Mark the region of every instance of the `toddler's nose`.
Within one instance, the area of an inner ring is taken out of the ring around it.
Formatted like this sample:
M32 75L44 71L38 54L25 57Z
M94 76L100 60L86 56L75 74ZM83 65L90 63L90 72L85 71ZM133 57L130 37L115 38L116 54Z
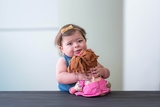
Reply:
M74 47L76 48L80 46L79 45L78 43L74 43Z

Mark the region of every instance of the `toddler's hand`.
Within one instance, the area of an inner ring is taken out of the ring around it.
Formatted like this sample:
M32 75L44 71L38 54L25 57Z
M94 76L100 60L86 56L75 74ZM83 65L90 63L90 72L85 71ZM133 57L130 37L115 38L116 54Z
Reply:
M90 73L88 73L88 75L80 73L78 75L78 80L88 80L92 78L92 74Z
M103 68L98 67L100 68L96 67L91 69L93 77L94 76L95 77L99 77L104 75L104 74L103 70L104 72Z

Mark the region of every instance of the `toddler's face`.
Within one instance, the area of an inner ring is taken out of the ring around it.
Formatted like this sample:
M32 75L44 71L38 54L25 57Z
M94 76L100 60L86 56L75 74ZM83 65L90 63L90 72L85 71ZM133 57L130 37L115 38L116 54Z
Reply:
M60 46L60 50L66 55L70 57L75 56L73 55L78 55L82 49L87 49L86 41L83 37L81 33L78 31L76 31L76 32L69 36L64 36L62 42L62 46Z

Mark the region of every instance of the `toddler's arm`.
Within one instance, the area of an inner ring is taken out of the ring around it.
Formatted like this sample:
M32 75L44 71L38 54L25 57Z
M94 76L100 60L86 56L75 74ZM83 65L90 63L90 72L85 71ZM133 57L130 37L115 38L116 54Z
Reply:
M69 73L67 72L67 68L65 60L62 56L58 61L56 67L56 78L59 83L65 84L69 84L77 82L78 79L77 78L75 74L73 73Z

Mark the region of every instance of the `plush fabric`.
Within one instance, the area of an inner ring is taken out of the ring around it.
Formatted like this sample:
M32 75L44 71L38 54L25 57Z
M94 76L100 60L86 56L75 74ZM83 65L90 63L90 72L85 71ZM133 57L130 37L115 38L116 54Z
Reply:
M110 93L110 89L106 87L107 81L102 78L101 79L101 80L94 82L92 82L86 85L85 84L82 91L75 92L77 93L74 94L78 96L79 95L87 97L91 97L104 95L108 93L109 91Z
M107 81L100 77L97 78L93 77L91 78L93 79L87 80L82 80L77 82L75 86L70 88L69 92L72 94L74 94L78 96L79 95L87 97L91 97L104 95L108 93L109 91L110 93L110 87L107 87L107 83L108 83ZM83 50L78 54L80 55L74 56L73 56L68 67L68 72L73 72L77 74L78 73L86 73L84 74L88 75L87 71L89 71L89 69L97 66L97 62L98 56L91 50Z
M80 73L85 73L87 74L86 70L87 71L91 68L97 66L97 61L98 57L92 50L88 49L89 50L82 50L79 54L78 56L73 56L71 60L70 59L70 64L68 68L68 71L71 72L77 73L82 72Z

